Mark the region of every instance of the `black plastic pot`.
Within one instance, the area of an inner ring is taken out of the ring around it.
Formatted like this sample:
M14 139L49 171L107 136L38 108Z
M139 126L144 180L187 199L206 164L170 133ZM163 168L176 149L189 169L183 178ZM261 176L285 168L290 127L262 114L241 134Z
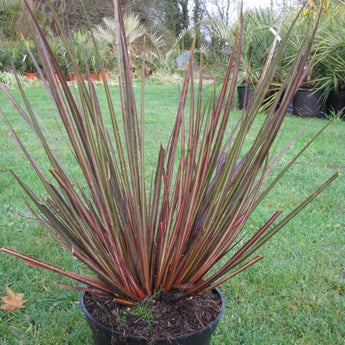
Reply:
M123 335L119 332L111 329L102 324L91 316L85 306L84 297L85 299L85 293L83 293L81 299L81 304L82 310L86 317L89 325L93 333L94 345L148 345L149 341L140 337L134 336L129 336L124 339ZM205 327L195 332L188 333L188 334L167 340L168 339L158 339L153 345L210 345L211 336L215 330L219 320L223 313L225 306L224 300L219 290L216 289L212 292L218 294L221 300L222 304L221 310L215 320L214 320Z
M331 91L328 96L327 103L327 112L329 115L333 113L336 114L341 113L341 118L344 118L345 112L345 91L341 91L335 92L336 91Z
M255 89L255 86L246 85L242 85L237 87L238 97L238 105L239 109L246 109L250 106L252 99L253 94Z
M319 91L315 92L313 89L299 89L295 95L293 101L293 114L303 117L324 117L322 113L321 99L322 93Z

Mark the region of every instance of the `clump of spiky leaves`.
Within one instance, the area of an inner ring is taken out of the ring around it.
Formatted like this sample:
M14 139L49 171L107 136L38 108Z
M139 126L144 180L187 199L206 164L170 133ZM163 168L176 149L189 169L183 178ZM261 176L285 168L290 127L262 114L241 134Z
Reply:
M117 29L117 50L122 119L114 110L109 88L105 82L111 129L106 128L93 84L83 82L76 62L72 58L72 68L77 72L79 97L75 97L62 77L62 73L43 33L28 6L29 20L33 29L35 42L44 70L40 72L58 112L76 162L80 168L83 178L74 178L72 173L65 170L43 129L40 120L21 89L26 106L26 110L0 85L42 144L51 165L48 176L25 148L9 121L5 119L12 136L24 153L36 172L47 193L44 200L25 184L15 172L12 172L31 200L28 205L37 219L59 243L94 272L96 277L90 278L66 271L5 248L0 250L21 258L31 265L46 268L85 284L85 287L75 287L102 296L109 296L123 303L132 303L157 292L169 293L172 289L183 289L188 294L205 292L224 282L262 258L262 256L251 257L253 253L292 218L338 175L333 176L295 209L278 222L281 211L277 211L254 235L246 235L243 228L250 215L309 144L262 188L264 181L285 150L275 155L272 147L286 115L289 103L296 90L308 56L315 31L315 27L306 35L277 100L269 111L249 148L245 149L246 139L284 53L289 34L279 43L275 41L261 77L257 85L253 102L239 117L233 116L233 103L240 66L243 31L242 18L238 27L228 67L219 96L213 100L204 102L201 77L196 91L194 85L191 58L181 92L176 119L167 147L161 145L150 185L145 182L144 111L137 115L119 1L114 1ZM62 31L68 53L73 57L73 48ZM190 109L185 108L190 89ZM61 77L60 85L54 78L56 72Z

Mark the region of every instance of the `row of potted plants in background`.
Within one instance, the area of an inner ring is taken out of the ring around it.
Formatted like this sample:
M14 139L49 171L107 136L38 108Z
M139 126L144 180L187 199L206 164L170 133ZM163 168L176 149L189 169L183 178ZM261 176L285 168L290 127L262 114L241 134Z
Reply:
M313 60L311 67L306 73L304 82L296 94L293 101L294 113L299 116L328 118L338 114L344 119L345 97L345 37L344 33L345 23L345 4L342 2L325 7L319 23L319 29L315 37L315 43L310 60ZM303 39L303 34L308 29L304 21L297 28L296 32L297 40ZM309 11L306 15L316 17L316 12Z
M339 112L342 113L345 106L345 4L341 2L333 5L326 9L320 18L319 29L315 35L315 42L308 63L309 67L302 76L304 80L293 99L292 105L294 114L309 117L329 117ZM238 89L239 97L239 107L242 108L251 99L250 95L255 87L261 74L264 65L262 61L268 57L271 45L276 37L280 43L281 38L276 36L276 27L282 26L282 32L286 31L293 18L296 9L289 9L282 22L277 14L271 11L261 10L249 11L244 18L246 29L242 54L242 75ZM299 53L299 47L309 29L307 20L299 20L293 28L293 33L286 43L285 55L282 63L278 68L273 89L279 90L289 68ZM317 11L306 11L300 15L306 19L312 16L316 19Z
M73 80L73 63L76 63L82 74L86 74L87 68L90 73L91 80L101 80L103 76L99 73L102 69L107 70L114 70L114 55L109 53L109 49L101 44L98 45L98 52L95 51L95 47L87 33L77 31L71 34L72 44L74 53L73 57L69 55L60 37L49 35L48 40L52 50L60 67L67 79ZM32 39L23 39L19 41L4 42L0 50L0 70L9 71L14 69L18 72L24 74L29 78L37 78L37 66L35 66L34 60L38 60L38 55ZM72 57L75 61L72 62Z
M133 66L138 66L138 73L134 74L135 77L141 74L139 66L141 66L144 57L147 67L146 76L151 76L153 68L156 72L171 73L175 70L174 65L174 60L179 54L179 42L183 36L177 38L176 41L167 43L163 36L150 32L143 24L138 16L131 14L124 16L124 22L127 30L126 35L129 57ZM103 22L92 27L91 30L82 29L68 34L71 39L73 50L73 58L77 61L78 67L82 73L86 73L86 66L90 73L91 79L101 79L99 74L96 78L94 74L101 70L109 71L113 71L115 66L115 47L114 42L115 38L114 27L115 24L113 18L103 18ZM37 58L36 49L31 40L23 39L21 40L5 41L0 48L0 71L8 72L14 69L19 72L33 78L37 77L36 72L36 67L28 51L29 49L36 60ZM61 69L65 75L69 75L73 64L71 60L72 56L68 53L61 37L55 33L48 32L47 38ZM94 42L98 43L96 53Z
M91 72L93 73L90 73L90 79L93 81L103 81L103 75L101 72L95 73ZM38 78L39 78L38 72L24 72L25 77L32 80ZM64 75L64 80L67 81L76 81L77 77L76 73L74 73L70 74ZM110 72L104 72L104 78L109 81L110 73ZM82 79L86 80L87 79L87 75L86 73L82 73L81 75ZM60 82L60 79L58 75L56 75L56 79Z
M295 115L303 117L331 118L336 115L345 120L345 90L331 91L327 92L327 98L324 100L324 93L320 90L312 88L299 88L293 98L289 111ZM255 86L249 85L241 85L237 87L238 99L238 108L241 109L249 107L253 98ZM269 106L272 96L269 92L265 102L263 102L263 111L265 106Z

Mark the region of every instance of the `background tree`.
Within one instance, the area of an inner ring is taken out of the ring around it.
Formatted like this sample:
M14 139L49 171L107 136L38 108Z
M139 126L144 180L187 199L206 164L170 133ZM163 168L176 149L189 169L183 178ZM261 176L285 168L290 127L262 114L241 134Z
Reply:
M201 39L201 22L203 18L204 13L204 9L202 6L201 0L194 0L193 17L193 21L194 27L196 34L196 47L198 48L200 47Z
M94 24L98 24L102 22L102 18L107 17L112 15L112 0L82 0L78 1L62 0L42 0L41 7L46 13L50 13L50 5L54 4L53 5L60 18L69 30L73 31L82 28L90 23ZM54 29L55 23L50 19L49 24L50 28Z
M13 7L18 4L18 1L16 0L2 0L0 3L0 11L3 11L11 9Z
M210 19L216 17L225 24L229 26L231 21L232 9L240 2L237 0L200 0L202 1L202 5L205 11L205 15Z
M126 14L132 13L138 16L141 22L153 32L156 31L163 35L167 43L173 44L179 36L187 30L192 25L200 32L200 22L204 16L206 5L203 3L207 0L121 0L123 8ZM54 21L50 15L52 5L68 30L73 31L81 29L86 26L88 22L96 25L102 23L102 18L111 16L113 11L112 6L112 0L78 0L74 1L66 0L29 0L33 8L41 11L47 15L46 20L49 28L56 32ZM9 19L9 10L15 8L19 9L19 0L0 0L0 24L2 28L2 22L7 22L13 25L13 16ZM189 49L191 42L191 35L186 33L180 41L181 49ZM198 45L200 40L200 33L198 37Z
M21 32L26 33L27 31L27 19L22 16L19 0L0 0L0 38L8 40L18 40L19 38L18 30L14 30L14 27L21 28ZM44 23L43 17L38 10L40 9L42 0L28 0L28 1L35 12L38 19L41 23Z
M1 0L0 3L0 11L3 11L8 10L14 7L15 6L19 5L19 1L17 0ZM42 2L42 0L28 0L28 2L31 6L34 9L38 9L40 6Z
M126 12L131 11L138 15L148 28L149 26L152 32L158 31L165 37L166 41L172 43L183 33L190 27L190 18L189 8L192 4L191 0L124 0L123 5ZM190 35L185 35L181 41L181 49L187 49L190 47L191 39Z

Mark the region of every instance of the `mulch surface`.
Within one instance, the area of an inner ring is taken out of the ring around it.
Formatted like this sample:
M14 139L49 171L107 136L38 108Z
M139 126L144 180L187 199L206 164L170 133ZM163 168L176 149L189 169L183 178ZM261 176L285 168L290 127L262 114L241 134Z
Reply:
M124 306L110 300L105 299L89 294L85 294L85 305L90 314L97 320L108 327L121 333L124 337L131 336L145 337L150 345L162 338L169 339L202 329L209 323L216 319L222 307L222 303L218 294L211 292L204 295L194 295L186 297L181 291L175 291L165 296L159 295L145 299L133 307Z

